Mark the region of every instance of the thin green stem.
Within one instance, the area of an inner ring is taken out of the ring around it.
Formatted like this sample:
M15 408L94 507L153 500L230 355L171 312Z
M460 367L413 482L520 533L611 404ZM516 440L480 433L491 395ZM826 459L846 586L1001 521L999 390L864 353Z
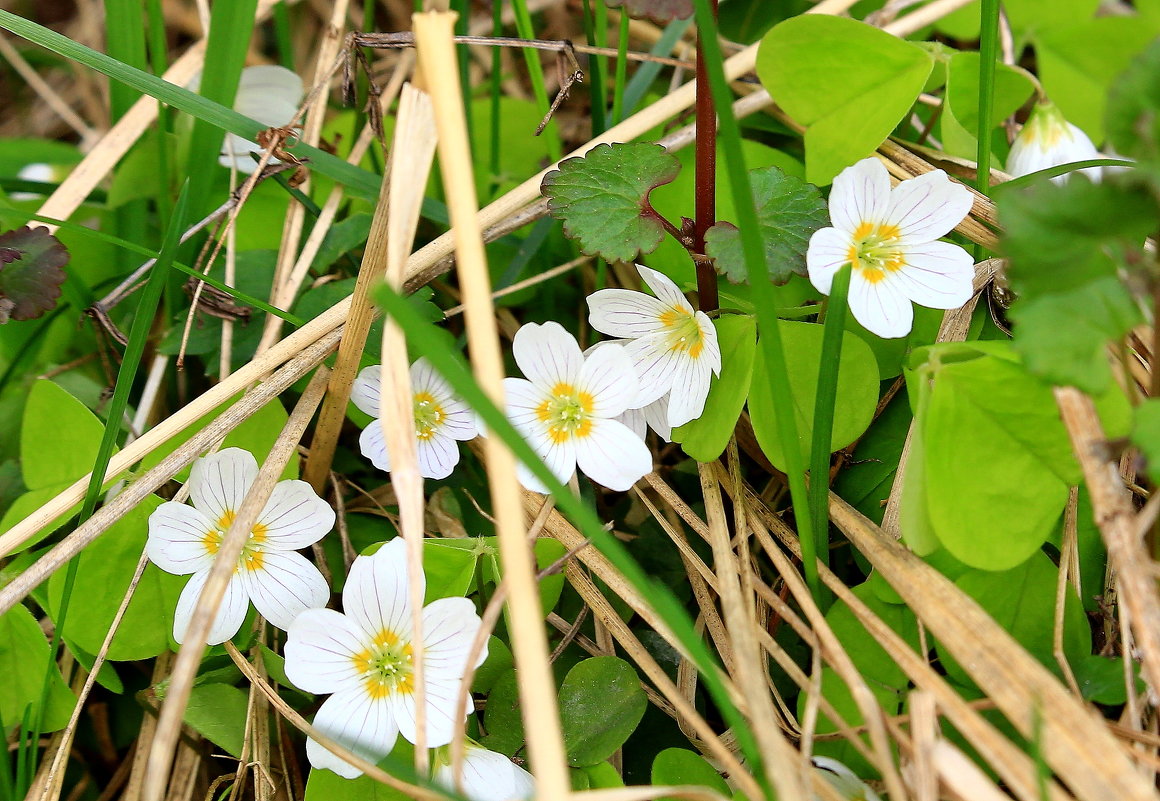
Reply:
M590 59L590 80L586 81L590 95L591 123L591 136L596 137L607 129L606 116L606 83L604 79L607 58L603 57L594 57ZM594 14L590 0L583 0L583 24L588 44L592 46L604 46L598 35ZM597 7L604 8L603 0L598 0Z
M543 70L537 51L526 47L523 51L535 99L541 112L546 114L551 106L547 93ZM518 36L527 39L536 38L526 0L512 0L512 4ZM558 127L553 120L545 128L543 134L547 139L549 154L553 161L559 160L562 155Z
M815 555L822 565L828 566L828 506L829 472L833 425L842 344L848 307L847 298L851 275L851 267L848 263L838 271L833 280L824 321L823 343L816 394L811 443L810 478L809 486L811 517L816 524ZM805 545L803 541L803 563L805 560Z
M996 65L1000 55L999 36L999 0L982 0L980 27L980 62L977 141L977 176L976 189L985 195L990 195L992 128L991 119L993 114ZM976 262L985 258L985 248L976 244L973 250Z
M695 18L699 31L706 69L719 117L719 138L730 180L747 272L759 323L760 344L771 384L771 391L779 437L784 444L787 478L805 564L805 577L816 602L823 601L814 558L804 556L807 545L817 541L806 487L802 455L796 445L799 439L783 345L778 324L777 301L768 274L755 204L742 150L739 125L732 112L732 95L725 75L714 15L709 0L695 0Z
M490 151L488 155L489 172L488 197L493 196L498 186L501 166L501 152L500 139L502 131L501 124L502 70L501 48L497 47L491 51L491 72L489 84L490 104ZM493 2L492 34L495 38L503 35L502 15L503 4L499 2Z
M293 71L295 67L294 48L289 10L286 2L279 2L272 10L272 15L275 41L279 62L282 66Z
M629 37L629 30L630 16L621 12L619 26L613 104L611 118L612 124L618 124L624 117L624 99L627 76L627 53Z

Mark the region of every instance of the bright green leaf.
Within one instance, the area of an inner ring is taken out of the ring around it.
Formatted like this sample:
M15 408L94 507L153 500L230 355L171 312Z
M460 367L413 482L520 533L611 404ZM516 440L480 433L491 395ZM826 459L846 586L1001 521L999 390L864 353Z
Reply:
M4 690L0 694L0 720L5 731L15 729L23 719L27 709L31 706L33 720L39 705L46 674L49 682L48 700L41 731L50 732L63 728L67 724L76 700L66 685L59 671L55 667L46 673L49 657L49 645L44 633L30 611L24 605L19 605L0 616L0 676L3 676Z
M17 497L5 511L0 521L0 533L4 533L29 516L70 486L72 482L64 482L33 490ZM68 511L43 528L33 537L11 552L15 553L31 547L57 530L79 511L81 505L79 502ZM0 554L0 556L6 556L10 554Z
M483 550L479 548L464 549L435 539L424 539L423 567L426 578L426 603L445 597L462 597L471 589L477 558Z
M308 777L304 801L410 801L411 796L364 775L352 780L347 779L327 769L311 769Z
M651 766L651 780L653 785L689 785L705 787L726 797L730 797L731 791L722 776L698 753L682 748L667 748L656 755Z
M1135 410L1135 420L1131 436L1133 442L1140 450L1145 460L1145 470L1155 483L1160 475L1160 399L1145 399Z
M878 400L879 378L874 357L867 345L856 336L847 332L843 336L830 451L839 450L857 439L869 426ZM788 321L779 321L799 438L797 445L804 461L808 459L819 367L822 353L823 327L819 324ZM749 399L749 409L754 431L764 453L777 468L785 469L784 446L780 439L774 417L774 406L763 354L760 348L757 353Z
M72 598L65 624L66 635L89 653L98 653L131 580L146 542L149 516L162 502L152 494L114 523L102 536L87 547L80 555ZM187 579L164 572L148 563L108 653L108 658L115 661L128 661L150 658L168 650L177 599ZM65 571L59 571L48 581L50 609L54 617L58 614L65 581Z
M751 316L727 315L714 320L722 357L721 377L713 380L703 413L699 418L673 430L672 440L681 444L685 453L700 462L710 462L716 460L724 450L733 432L749 392L756 352L756 321Z
M1109 139L1117 152L1126 156L1160 166L1160 40L1144 50L1112 85L1109 92L1106 124Z
M565 160L543 179L541 190L548 199L551 216L563 221L565 233L578 241L583 252L613 261L632 261L639 253L649 253L657 247L665 235L665 229L649 202L649 194L656 186L671 182L681 168L677 159L660 145L649 143L600 144L583 156Z
M560 712L569 764L575 767L595 764L608 758L624 743L636 728L644 714L648 702L635 669L628 663L616 657L607 656L585 659L569 671L559 691Z
M248 694L239 688L218 682L210 682L193 686L184 715L185 723L216 745L235 757L241 757L247 716Z
M79 401L50 380L42 379L34 383L26 404L21 430L21 459L24 482L28 488L34 490L61 483L71 483L92 471L104 427L101 421ZM68 447L55 447L61 443L68 443Z
M806 126L806 177L812 184L827 185L842 169L871 154L887 138L912 107L932 70L933 58L921 48L856 20L824 15L802 15L778 24L764 36L757 58L757 74L775 101L796 121Z
M942 114L944 146L948 153L973 160L977 156L979 81L981 55L975 52L958 52L949 61L947 86ZM993 92L993 108L989 128L996 127L1023 105L1035 88L1026 74L1003 64L997 64ZM958 137L953 146L950 141L948 121L952 121L965 137Z
M848 605L839 601L826 614L827 623L849 654L859 672L872 683L901 690L907 685L907 675L869 633L859 621ZM917 622L913 612L905 605L884 603L874 592L871 586L865 582L851 589L855 595L880 618L916 650L921 650Z

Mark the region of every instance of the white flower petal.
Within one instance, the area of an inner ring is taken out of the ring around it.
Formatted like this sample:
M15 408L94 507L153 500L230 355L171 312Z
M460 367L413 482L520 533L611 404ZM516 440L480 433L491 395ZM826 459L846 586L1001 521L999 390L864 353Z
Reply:
M853 246L853 241L849 233L835 228L821 228L811 236L806 255L808 275L813 286L820 292L826 295L830 294L833 278L840 268L850 262L850 251Z
M576 439L576 457L579 469L596 482L614 491L626 491L641 478L652 471L652 455L645 443L620 422L609 420L594 420L588 436Z
M265 619L278 628L287 630L296 617L307 609L321 609L328 602L330 594L326 581L317 567L298 552L267 551L261 554L262 567L254 570L242 570L239 575L254 606Z
M430 438L417 440L417 459L421 475L425 478L432 479L442 479L448 477L452 472L460 457L457 441L438 432Z
M899 338L907 335L911 329L913 321L913 309L910 301L890 280L882 280L876 283L872 283L864 279L859 273L855 273L851 278L848 302L850 312L868 331L884 338Z
M647 432L647 422L645 416L644 408L629 409L614 419L623 424L643 440L646 436Z
M227 448L199 459L193 465L189 482L190 488L190 499L194 506L223 530L222 519L228 513L235 513L255 479L259 468L256 460L250 452L239 448Z
M337 692L346 688L362 688L361 676L355 666L354 657L364 649L364 635L356 629L347 616L331 609L309 609L294 619L288 630L288 638L285 648L285 673L294 685L303 691L316 694Z
M302 78L282 66L262 65L245 68L242 72L234 104L235 110L269 127L280 127L292 122L303 94ZM228 133L223 149L224 155L219 161L225 166L235 166L241 173L252 174L257 166L248 153L261 151L259 144Z
M667 393L673 388L673 382L682 361L688 361L688 355L670 347L666 335L655 335L632 340L625 348L631 358L639 383L639 392L631 405L641 407L651 403Z
M548 397L548 393L527 380L511 377L503 379L503 385L507 416L516 427L520 428L533 426L538 423L539 417L536 410Z
M411 635L411 605L409 599L406 544L401 536L382 545L374 555L357 557L351 567L343 592L343 607L346 614L361 631L372 637L385 630L392 632L401 639L408 640Z
M639 382L628 351L623 347L609 344L592 350L585 360L576 383L578 389L591 395L593 399L592 414L598 417L615 417L634 404L640 390Z
M207 638L207 645L218 645L228 640L237 633L245 619L249 606L249 598L236 573L229 581L220 606ZM175 610L173 636L178 643L182 642L209 574L209 568L193 574L181 593Z
M830 217L834 226L847 235L851 234L864 222L876 223L881 220L889 204L891 191L889 175L884 165L875 156L860 161L844 170L834 179L829 200Z
M711 369L714 374L719 375L722 363L717 331L709 317L703 312L697 311L695 317L702 335L702 352L698 360L703 362Z
M325 701L316 714L313 725L332 739L373 764L391 752L397 738L398 730L389 697L374 700L361 687L338 692ZM320 746L312 739L307 740L307 755L312 766L318 769L328 769L348 779L357 778L362 772Z
M264 546L269 549L280 550L297 550L316 543L333 528L336 518L334 510L316 494L310 484L300 480L283 480L276 485L257 522L266 528Z
M665 327L660 318L671 307L663 301L638 291L622 289L602 289L588 296L589 322L594 329L610 336L630 338L645 336L663 331Z
M377 419L380 415L381 365L372 365L362 369L352 384L351 389L351 400L360 411Z
M687 360L680 367L674 379L672 392L667 396L668 402L667 421L670 427L677 427L700 417L703 412L709 390L712 372L707 365Z
M668 306L680 309L689 313L694 311L692 305L674 282L661 272L649 268L637 263L636 268L646 284L661 301Z
M375 467L385 472L390 472L391 465L381 425L378 419L374 419L360 434L359 442L361 453L372 462Z
M194 507L172 501L161 504L149 517L146 550L149 559L164 571L179 575L184 575L207 569L212 565L213 557L206 545L206 534L214 529L213 523Z
M974 294L973 285L974 269L972 256L960 246L944 242L937 241L907 247L904 251L906 266L897 272L887 276L887 280L896 286L913 301L927 307L939 309L952 309L963 305Z
M644 419L648 426L665 442L671 442L671 432L672 426L668 423L670 395L666 394L657 400L642 409Z
M903 245L933 241L945 235L963 220L971 210L973 199L971 193L965 186L951 181L943 171L935 170L902 182L891 191L890 204L885 216L885 222L898 227Z
M456 726L461 724L468 714L470 698L466 698L458 716L454 713L460 690L460 680L432 679L425 679L426 747L434 748L449 744ZM401 736L413 743L417 740L416 696L412 693L393 693L391 697L395 717Z
M576 441L571 437L559 442L553 441L543 426L541 429L525 433L530 445L545 463L556 478L562 483L567 484L575 471L576 465ZM525 484L530 489L536 489L530 485ZM537 489L536 491L543 492L547 490ZM535 483L542 486L536 478Z
M515 764L507 756L467 742L465 750L461 773L463 795L471 801L524 801L534 796L534 779L526 770ZM440 766L435 772L433 778L436 783L452 791L456 788L454 767L448 763Z
M583 363L581 351L574 337L556 322L548 322L541 325L527 323L518 330L513 340L513 355L517 365L529 381L538 386L549 389L559 383L571 383L575 381Z
M814 756L812 760L814 766L817 771L837 792L841 796L852 801L879 801L879 796L869 787L849 768L837 760L828 757Z
M427 680L459 680L464 673L468 653L479 630L481 622L474 605L468 598L453 597L435 600L423 609L424 664ZM472 668L477 668L487 657L486 643Z
M476 414L467 403L456 399L451 399L443 404L445 416L441 431L455 440L464 441L474 439L479 433Z

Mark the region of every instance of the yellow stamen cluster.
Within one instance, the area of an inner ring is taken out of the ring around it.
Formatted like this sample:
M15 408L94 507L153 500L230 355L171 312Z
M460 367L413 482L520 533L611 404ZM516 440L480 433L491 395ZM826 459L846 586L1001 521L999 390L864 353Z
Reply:
M674 306L666 310L659 315L659 321L666 330L669 350L685 352L694 359L698 359L703 351L704 343L704 335L699 323L693 312Z
M860 271L864 279L873 284L883 280L887 273L895 272L906 265L905 257L899 247L901 232L896 225L862 222L853 233L853 241L847 252L847 257L854 269Z
M591 394L579 390L569 383L561 382L553 387L549 397L540 403L536 410L537 418L547 425L549 438L556 444L560 444L572 437L585 437L589 435L592 426L591 415L594 408L594 399Z
M430 440L444 423L446 419L446 412L430 392L417 392L414 396L414 421L417 438L421 440Z
M413 667L413 651L410 643L402 640L395 632L383 628L373 639L370 645L352 657L355 669L361 677L364 688L371 698L378 700L392 693L412 694L414 690Z
M255 523L239 557L236 572L260 570L264 565L263 544L268 536L268 528L261 523ZM215 555L219 550L225 534L236 518L236 512L227 509L215 523L214 527L205 532L202 537L202 543L209 555Z

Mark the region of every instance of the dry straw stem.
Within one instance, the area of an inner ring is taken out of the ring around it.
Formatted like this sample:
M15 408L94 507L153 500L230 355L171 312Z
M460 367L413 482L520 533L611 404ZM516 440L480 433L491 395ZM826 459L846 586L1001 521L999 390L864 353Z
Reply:
M226 641L224 647L234 663L256 689L264 695L270 704L284 719L301 732L313 739L327 750L345 760L363 772L368 777L419 801L442 801L446 797L441 793L408 783L390 774L336 742L311 724L282 698L277 689L269 684L258 671L231 642Z
M1008 740L932 668L927 659L915 651L836 576L829 569L819 564L819 575L840 602L845 603L860 622L918 688L932 694L943 713L993 767L1017 796L1024 801L1042 801L1037 785L1036 767L1027 754ZM749 522L759 543L783 575L792 570L770 535L771 530L787 550L800 560L800 552L797 536L780 517L770 510L752 489L744 487L744 502L749 513ZM1063 801L1068 797L1055 782L1048 782L1048 797L1054 801ZM798 628L790 611L778 609L785 619ZM802 636L808 643L813 635L806 631ZM798 591L808 600L808 592L799 586ZM955 602L947 600L947 608L953 607ZM723 468L717 467L718 473L723 475Z
M497 330L482 232L483 225L476 201L470 147L467 139L459 82L444 79L457 70L453 28L456 14L432 12L413 15L418 61L434 103L441 170L455 242L459 283L463 293L469 350L476 378L489 397L502 407L504 366ZM514 455L500 439L488 436L485 443L486 463L500 552L509 588L513 654L520 674L520 695L531 764L537 783L537 794L550 799L568 799L570 782L546 634L540 608L535 566L526 536Z
M236 512L236 517L225 533L190 621L176 660L165 700L160 711L156 733L147 762L143 791L144 801L159 801L163 798L175 748L180 734L184 712L206 647L206 640L228 584L236 569L239 556L286 465L295 453L302 436L324 394L329 373L325 367L320 367L304 391Z
M411 384L405 332L390 318L383 328L380 404L378 424L382 429L391 464L391 480L399 506L400 531L406 542L413 639L423 643L423 570L424 507L423 478L419 471L414 414L414 390ZM401 292L407 257L411 251L436 144L435 124L430 96L408 84L402 89L395 130L388 194L390 210L385 241L371 234L373 241L385 243L385 252L371 253L369 246L365 259L385 260L385 281L393 290ZM422 774L427 768L424 649L420 647L413 652L416 721L415 768Z
M1109 798L1156 801L1156 791L1136 770L1131 759L1102 722L1078 701L1033 657L969 597L956 588L952 582L888 536L839 497L830 494L830 517L915 613L930 632L971 675L973 679L1023 736L1035 744L1043 759L1081 800L1092 801Z
M733 548L719 485L709 466L701 464L699 470L702 493L705 500L707 521L723 612L736 658L735 680L747 703L747 719L760 748L764 766L779 797L788 799L805 798L804 784L793 749L781 734L767 684L767 668L754 631L755 623L739 580L741 568Z
M129 510L243 422L297 381L326 358L337 344L339 332L332 332L307 347L264 382L258 385L143 475L132 482L111 502L104 505L85 522L0 590L0 614L10 610L37 586L99 536ZM154 437L164 423L132 443L113 457L108 475L113 478L171 436ZM0 538L0 554L13 552L28 539L21 531L31 516ZM63 514L80 499L65 498L63 509L56 511L44 507L35 514L50 521ZM71 490L83 493L88 477L77 482ZM194 413L191 422L217 405L213 404Z
M1126 606L1136 646L1140 649L1143 672L1153 692L1160 692L1160 603L1152 560L1145 549L1144 533L1136 519L1131 498L1119 472L1117 460L1107 447L1107 440L1091 399L1075 388L1055 388L1055 397L1091 495L1094 517L1107 547L1110 566L1117 575L1121 602Z

